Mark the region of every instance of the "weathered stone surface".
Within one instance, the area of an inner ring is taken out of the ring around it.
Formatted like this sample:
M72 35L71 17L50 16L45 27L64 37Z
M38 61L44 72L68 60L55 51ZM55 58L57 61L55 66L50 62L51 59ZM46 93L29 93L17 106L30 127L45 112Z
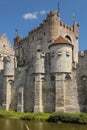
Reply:
M50 11L48 14L46 19L35 29L30 31L28 36L22 39L18 35L14 40L14 48L13 50L5 34L0 37L0 106L7 110L13 109L20 112L52 112L56 111L73 112L78 112L80 111L87 112L87 56L87 51L82 52L78 53L78 24L76 21L72 27L60 21L60 16L58 12L54 12ZM57 41L60 36L62 37L63 41ZM15 55L14 53L15 50Z

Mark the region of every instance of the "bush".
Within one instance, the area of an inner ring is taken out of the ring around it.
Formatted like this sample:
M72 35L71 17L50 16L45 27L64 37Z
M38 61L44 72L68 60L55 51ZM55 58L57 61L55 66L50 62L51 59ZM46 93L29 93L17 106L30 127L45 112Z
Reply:
M48 120L48 121L53 122L58 122L59 121L64 122L77 123L82 124L86 124L87 122L87 114L85 113L67 113L61 112L57 112L52 114L51 115Z
M18 113L14 111L11 110L11 111L0 110L0 117L9 118L15 118L27 120L37 120L42 121L57 122L59 121L62 122L76 123L83 124L87 124L87 113L71 113L57 112L51 114L47 113Z

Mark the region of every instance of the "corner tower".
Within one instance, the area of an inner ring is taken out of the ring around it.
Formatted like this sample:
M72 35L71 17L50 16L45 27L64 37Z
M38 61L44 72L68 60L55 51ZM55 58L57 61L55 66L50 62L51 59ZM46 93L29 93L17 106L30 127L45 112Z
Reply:
M51 55L51 67L50 72L52 77L53 75L55 78L55 111L71 111L72 107L74 107L74 105L78 104L78 102L76 98L77 96L77 87L76 82L72 79L74 79L73 74L73 67L72 69L73 59L74 54L73 51L73 44L71 44L68 40L67 41L64 37L60 36L54 41L54 43L49 46L50 51ZM73 106L72 102L75 98L76 102L75 103ZM72 92L73 86L76 91L74 93L73 90ZM67 91L70 92L70 96L69 93L67 93ZM69 101L66 100L69 98ZM73 111L76 111L74 108ZM75 82L75 84L72 83ZM76 109L78 109L77 107Z
M14 55L12 55L4 57L4 73L3 77L4 75L3 79L4 77L3 84L3 99L4 97L3 102L3 108L8 111L11 107L12 102L15 102L13 101L12 101L14 94L13 96L14 91L13 93L14 87L14 64L15 66L14 61Z
M71 73L72 71L72 60L73 54L72 56L73 45L71 44L61 36L59 38L58 36L58 40L57 38L54 43L49 46L50 47L51 57L51 73Z
M45 53L41 52L43 51L39 51L35 54L37 55L34 57L33 67L34 71L33 70L34 74L34 112L43 112L43 106L42 91L42 86L43 82L42 82L45 76Z

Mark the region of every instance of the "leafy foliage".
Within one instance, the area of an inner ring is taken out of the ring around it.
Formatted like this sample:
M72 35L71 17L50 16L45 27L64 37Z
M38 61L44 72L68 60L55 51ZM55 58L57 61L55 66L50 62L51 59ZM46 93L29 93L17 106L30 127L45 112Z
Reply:
M16 118L26 120L35 120L36 121L37 120L42 121L57 122L63 122L76 123L83 124L87 124L87 113L71 113L57 112L51 114L47 113L18 113L14 111L10 110L11 111L7 111L0 109L0 117L7 118Z
M87 114L85 113L67 113L61 112L58 112L51 114L48 120L48 121L53 122L58 122L59 121L64 122L77 123L82 124L86 124L87 122Z

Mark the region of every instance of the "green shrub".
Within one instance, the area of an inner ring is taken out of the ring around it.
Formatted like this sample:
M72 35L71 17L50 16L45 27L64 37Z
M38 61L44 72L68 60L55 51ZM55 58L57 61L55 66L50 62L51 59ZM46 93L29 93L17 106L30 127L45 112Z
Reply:
M27 120L34 120L45 121L56 122L60 121L61 122L65 122L76 123L83 124L87 124L87 113L71 113L57 112L51 114L47 113L22 113L20 112L18 113L12 110L10 111L6 111L1 109L0 112L0 117L9 118L15 118Z
M52 114L51 115L48 120L49 121L55 122L62 121L60 122L65 122L78 123L83 124L87 123L87 114L85 113L67 113L61 112L57 112Z

